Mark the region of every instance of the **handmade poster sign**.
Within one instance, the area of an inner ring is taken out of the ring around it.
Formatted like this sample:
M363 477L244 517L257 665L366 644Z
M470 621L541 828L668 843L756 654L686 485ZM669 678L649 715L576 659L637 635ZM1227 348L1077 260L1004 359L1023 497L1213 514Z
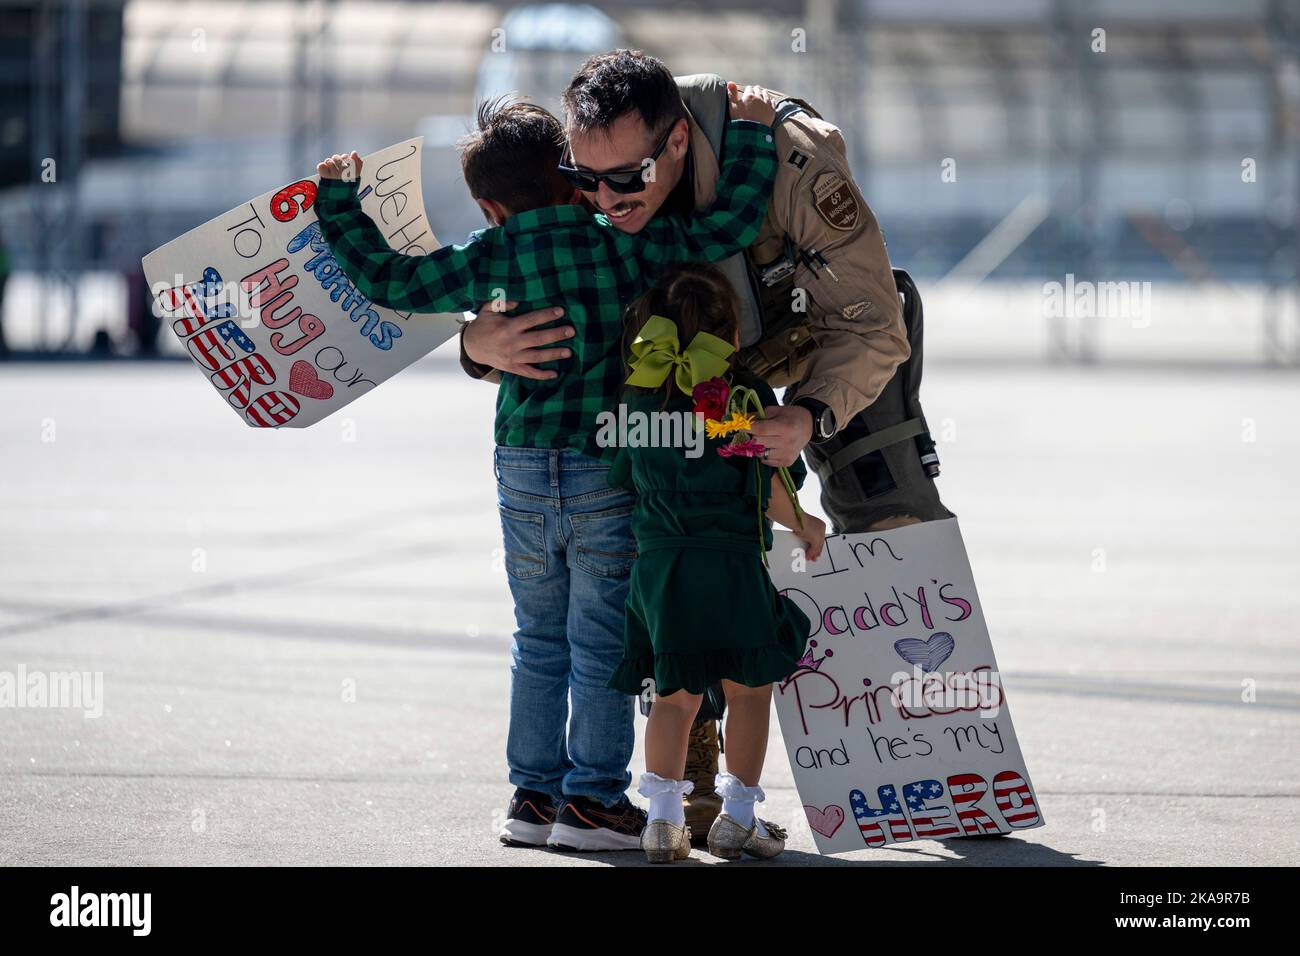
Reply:
M792 534L778 531L770 558L773 583L805 612L814 626L799 670L773 689L780 723L800 797L819 851L833 854L919 839L937 839L1030 829L1044 822L1015 736L988 633L956 518L876 533L828 536L821 558L801 569L792 555L801 548Z
M431 351L457 331L457 316L401 313L380 306L362 296L337 265L321 235L313 207L320 177L312 176L267 193L187 233L147 255L142 262L162 319L169 323L196 364L231 408L252 427L305 427L325 418ZM424 213L421 184L421 137L364 156L359 192L363 208L379 227L395 251L419 256L439 247Z

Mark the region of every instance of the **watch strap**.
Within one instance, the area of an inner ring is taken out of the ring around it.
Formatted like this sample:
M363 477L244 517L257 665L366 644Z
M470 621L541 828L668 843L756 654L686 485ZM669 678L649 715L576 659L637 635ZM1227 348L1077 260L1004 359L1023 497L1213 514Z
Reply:
M799 405L808 409L813 419L814 433L813 442L823 442L833 437L833 433L827 434L823 432L822 425L828 406L824 403L816 399L805 397L799 397L794 400L793 404Z

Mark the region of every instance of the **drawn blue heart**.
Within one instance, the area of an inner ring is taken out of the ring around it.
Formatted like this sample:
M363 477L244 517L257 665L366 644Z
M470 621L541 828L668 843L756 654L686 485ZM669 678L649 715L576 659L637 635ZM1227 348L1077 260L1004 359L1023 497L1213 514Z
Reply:
M948 659L955 647L955 641L948 632L935 632L930 638L925 640L910 638L895 642L894 647L899 656L912 665L921 667L924 672L934 672Z

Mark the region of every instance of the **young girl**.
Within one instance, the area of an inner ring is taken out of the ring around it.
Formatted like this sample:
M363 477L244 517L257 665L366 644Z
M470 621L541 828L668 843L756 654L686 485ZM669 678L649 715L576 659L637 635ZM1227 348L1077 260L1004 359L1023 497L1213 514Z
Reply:
M690 839L681 799L693 786L683 780L689 732L705 691L720 681L728 706L724 736L726 771L716 778L724 808L707 835L710 854L726 859L775 856L784 848L785 832L756 819L753 806L764 798L759 782L767 745L771 685L796 670L811 624L795 604L777 594L765 568L764 553L772 544L771 518L796 531L812 561L822 551L825 523L797 510L782 474L762 461L762 449L741 426L778 401L769 386L730 366L739 337L737 301L727 279L713 267L692 264L669 271L628 312L628 387L623 397L631 423L635 413L673 412L684 425L706 432L687 447L621 447L608 481L638 493L632 520L638 550L626 603L625 656L608 684L631 695L654 694L645 740L646 768L637 790L651 802L641 844L651 862L669 862L689 856ZM801 485L807 469L797 460L788 475L792 487Z

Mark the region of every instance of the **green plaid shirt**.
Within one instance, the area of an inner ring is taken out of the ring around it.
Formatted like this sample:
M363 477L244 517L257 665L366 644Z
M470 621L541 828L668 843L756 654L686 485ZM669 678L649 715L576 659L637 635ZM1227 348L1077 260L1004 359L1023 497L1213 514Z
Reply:
M561 305L575 329L570 359L541 364L561 374L545 382L503 373L498 395L494 436L498 444L515 447L572 448L608 462L617 450L596 444L596 415L615 406L623 386L622 317L625 307L647 290L666 265L694 261L720 261L747 248L756 238L765 216L777 165L771 127L752 122L729 122L716 200L708 210L688 216L659 216L634 236L620 232L605 218L576 205L547 207L513 215L503 226L476 231L464 245L445 246L421 257L392 252L382 232L360 208L357 181L322 180L314 205L324 236L341 268L361 293L379 305L403 311L444 313L478 309L485 302L503 299L519 302L518 312Z

